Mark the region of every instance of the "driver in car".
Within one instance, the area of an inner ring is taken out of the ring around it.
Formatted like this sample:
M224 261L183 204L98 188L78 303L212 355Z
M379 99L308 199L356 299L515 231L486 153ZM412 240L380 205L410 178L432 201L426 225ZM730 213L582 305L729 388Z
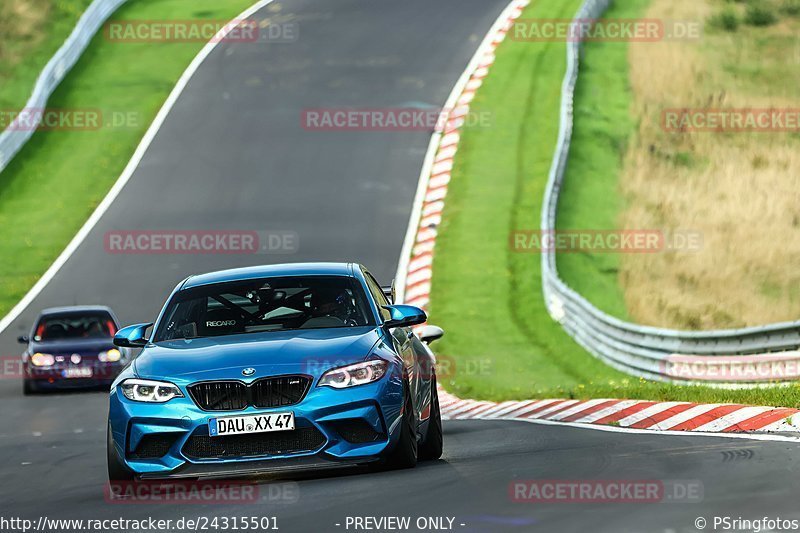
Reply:
M307 321L306 326L310 323L319 324L323 321L333 321L350 326L357 325L352 318L352 304L350 295L345 290L335 289L319 289L312 294L311 303L311 319Z

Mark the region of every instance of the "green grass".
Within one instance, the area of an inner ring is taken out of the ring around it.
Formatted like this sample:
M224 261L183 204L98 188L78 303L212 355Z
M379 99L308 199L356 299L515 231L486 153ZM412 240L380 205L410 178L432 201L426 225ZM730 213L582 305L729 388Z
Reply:
M586 45L575 93L574 128L566 175L560 196L557 225L559 230L613 230L618 228L618 217L623 207L623 201L618 189L619 178L628 141L635 128L630 109L632 95L628 80L628 44L616 42L593 42ZM599 308L619 318L628 319L623 293L618 279L620 258L618 253L588 252L558 253L557 260L560 275L565 282ZM605 16L609 18L633 19L642 17L651 0L631 0L615 3Z
M710 28L720 29L731 32L736 31L739 25L739 18L736 10L730 7L728 7L717 13L711 16L707 21Z
M123 127L105 127L92 131L39 131L0 176L0 254L5 260L0 263L0 316L6 313L29 289L57 257L105 195L121 173L150 123L182 73L202 47L203 43L122 43L109 41L100 32L79 62L62 83L47 105L52 108L92 108L102 110L106 119L113 112L128 113L137 119ZM206 19L232 19L251 4L253 0L133 0L114 15L115 20Z
M584 351L549 316L543 303L539 254L512 252L508 242L512 231L538 229L542 198L557 136L561 85L565 67L564 43L523 42L507 39L498 50L496 61L473 102L471 111L480 117L484 112L492 115L492 127L470 127L463 131L437 242L430 309L430 322L442 326L448 334L433 347L452 364L440 381L450 391L462 397L493 400L558 397L575 398L624 398L795 406L800 403L800 386L739 391L660 384L632 378L612 369ZM615 227L616 177L630 121L626 96L613 97L607 110L599 105L614 89L628 91L623 82L613 78L625 70L625 44L590 43L584 59L588 64L577 92L576 142L578 147L599 135L597 146L571 160L570 176L581 176L585 182L569 184L571 199L592 200L589 214L566 208L568 225L561 219L562 227L586 228ZM572 275L582 270L604 280L603 294L617 282L607 270L615 268L614 258L604 257L597 260L575 256L568 259ZM570 18L581 2L572 0L564 2L535 2L527 8L524 18ZM617 3L607 17L628 17L635 12ZM605 308L622 306L618 293L605 299ZM610 193L611 207L598 207L597 198ZM610 164L609 172L598 174L596 169ZM645 0L638 0L633 7L641 8Z
M24 106L31 94L37 78L42 69L71 33L78 19L92 0L39 0L34 8L45 14L39 26L32 28L23 35L18 35L17 31L20 21L17 17L0 17L0 84L0 110L18 110Z
M472 112L492 114L492 127L472 127L464 131L452 175L444 216L437 242L431 302L431 322L443 326L448 334L436 345L437 351L454 358L456 374L445 384L451 391L464 396L497 399L560 395L590 381L619 382L624 376L586 354L548 315L543 304L538 254L513 252L508 242L512 231L538 229L542 195L557 136L561 85L565 69L565 43L516 41L508 38L499 48L495 64L473 102ZM533 2L523 18L570 18L577 10L580 0L561 2Z

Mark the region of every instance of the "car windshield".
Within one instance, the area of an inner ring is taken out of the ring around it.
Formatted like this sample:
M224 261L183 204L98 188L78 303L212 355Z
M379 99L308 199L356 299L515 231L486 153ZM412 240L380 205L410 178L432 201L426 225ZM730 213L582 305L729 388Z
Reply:
M368 307L365 293L359 283L353 278L341 276L320 276L316 277L277 277L215 284L191 288L178 292L169 303L155 337L155 342L171 340L302 329L339 328L374 325L374 319Z
M41 318L35 328L34 341L39 342L46 342L75 339L102 338L112 337L116 331L116 326L110 314L101 312L93 312L91 313L68 313L47 315Z

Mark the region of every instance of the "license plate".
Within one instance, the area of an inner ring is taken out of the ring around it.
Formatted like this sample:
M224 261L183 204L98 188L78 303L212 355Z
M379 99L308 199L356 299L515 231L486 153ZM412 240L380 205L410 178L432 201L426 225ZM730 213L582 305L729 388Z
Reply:
M90 367L71 367L63 370L63 377L71 379L74 378L91 378L93 375L93 369Z
M294 415L291 411L286 413L276 413L218 418L213 418L209 420L209 435L213 437L219 436L278 431L295 430L295 424Z

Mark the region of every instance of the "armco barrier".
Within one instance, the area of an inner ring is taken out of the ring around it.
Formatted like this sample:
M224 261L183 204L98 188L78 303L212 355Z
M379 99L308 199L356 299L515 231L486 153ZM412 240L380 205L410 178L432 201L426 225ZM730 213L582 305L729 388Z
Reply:
M95 0L86 10L79 20L75 28L67 39L43 69L37 80L32 94L26 104L25 109L44 109L49 98L70 69L74 66L94 36L112 13L128 0ZM36 131L34 127L16 128L12 126L0 133L0 173Z
M790 322L740 329L692 332L642 326L619 320L596 308L558 277L555 253L542 253L541 258L543 289L549 313L583 347L610 365L628 374L662 381L681 382L701 382L733 387L754 386L772 381L791 381L800 378L797 368L800 363L800 354L794 351L800 348L800 322ZM573 125L573 96L578 74L581 42L567 42L567 69L563 83L559 138L545 193L540 229L547 233L555 230L559 194L566 168ZM609 6L609 0L587 0L576 15L578 19L598 19Z
M558 276L555 254L542 253L542 279L548 311L580 345L610 365L628 374L655 380L683 383L703 383L723 387L752 387L777 382L792 382L800 378L800 322L776 324L744 329L697 332L678 331L638 325L622 321L599 310L563 282ZM461 124L456 118L449 120L445 129L433 135L422 172L414 210L398 268L398 301L428 308L433 270L433 257L454 158L459 146ZM578 73L580 42L567 42L567 68L563 84L559 138L545 193L541 224L542 234L551 234L555 227L558 196L567 162L572 130L573 95ZM496 48L512 28L513 21L521 15L527 0L512 0L481 46L448 100L446 108L457 108L465 113L494 61ZM587 0L576 15L577 19L596 19L605 13L609 0Z

